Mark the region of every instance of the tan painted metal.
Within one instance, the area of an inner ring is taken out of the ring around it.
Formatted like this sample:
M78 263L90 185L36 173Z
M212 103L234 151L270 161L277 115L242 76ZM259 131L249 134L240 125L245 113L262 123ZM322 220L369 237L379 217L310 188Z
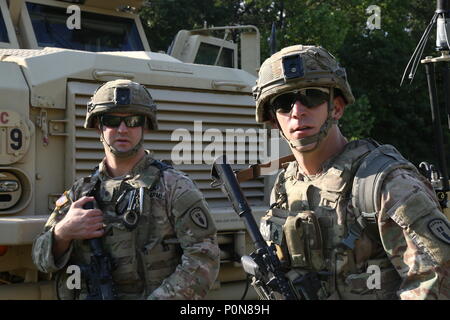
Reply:
M34 283L13 284L5 285L0 285L0 300L18 300L16 299L25 300L54 300L56 297L56 292L55 285L54 281L41 281Z
M225 49L229 49L234 51L233 61L235 69L237 66L237 44L228 40L231 30L241 30L241 69L246 71L255 76L256 76L260 65L260 34L258 29L252 25L243 25L239 26L213 27L188 31L186 30L180 30L176 36L174 43L171 48L171 55L184 62L193 63L201 45L202 44L217 45L220 49L218 55L219 56L221 51ZM222 39L211 37L211 33L216 31L223 31L224 35ZM218 58L217 56L216 63Z
M28 244L32 243L36 235L40 233L45 222L48 218L48 215L43 215L39 216L20 216L0 217L0 245L19 245Z

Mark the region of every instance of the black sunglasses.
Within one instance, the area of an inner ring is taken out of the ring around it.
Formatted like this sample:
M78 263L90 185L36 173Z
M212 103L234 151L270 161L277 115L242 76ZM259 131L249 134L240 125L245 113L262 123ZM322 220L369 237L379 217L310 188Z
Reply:
M271 100L271 104L272 108L275 112L288 113L291 111L293 106L298 99L302 104L308 108L312 108L321 104L329 100L329 93L324 92L320 89L312 89L303 89L289 92L281 94L275 97Z
M124 117L112 115L109 115L105 114L100 117L100 121L102 125L112 128L116 128L120 126L121 122L124 121L125 125L128 127L136 127L143 126L145 123L145 117L142 115L133 115Z

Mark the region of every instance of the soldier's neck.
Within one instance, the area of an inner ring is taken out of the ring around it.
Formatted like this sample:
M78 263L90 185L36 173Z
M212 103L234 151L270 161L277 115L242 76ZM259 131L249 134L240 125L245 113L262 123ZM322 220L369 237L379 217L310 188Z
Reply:
M119 158L108 152L106 152L106 159L105 163L108 174L111 177L119 177L124 175L130 172L139 161L145 156L145 152L142 147L136 154L130 157L124 158Z
M321 172L323 163L329 159L343 150L345 146L348 142L337 127L334 127L329 133L326 138L322 141L318 147L312 151L308 152L300 152L295 149L292 150L302 172L307 175L315 175Z

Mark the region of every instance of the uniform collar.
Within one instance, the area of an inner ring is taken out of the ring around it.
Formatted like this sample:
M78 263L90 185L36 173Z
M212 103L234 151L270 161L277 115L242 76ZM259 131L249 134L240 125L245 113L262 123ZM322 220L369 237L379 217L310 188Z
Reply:
M152 152L148 150L145 150L145 154L143 158L132 168L130 172L122 176L118 177L110 177L107 170L106 163L106 157L102 159L102 160L99 165L99 169L100 177L102 180L107 179L122 180L131 178L142 172L144 170L154 161L154 159L152 155Z
M321 176L331 168L337 168L340 172L344 170L346 166L351 165L351 163L347 163L346 159L343 159L343 155L348 152L355 149L367 144L366 140L354 140L347 143L341 151L328 159L322 163L321 167L318 174L312 175L307 175L299 166L297 161L292 161L294 162L289 165L288 169L295 178L299 180L306 181L312 181L316 179Z

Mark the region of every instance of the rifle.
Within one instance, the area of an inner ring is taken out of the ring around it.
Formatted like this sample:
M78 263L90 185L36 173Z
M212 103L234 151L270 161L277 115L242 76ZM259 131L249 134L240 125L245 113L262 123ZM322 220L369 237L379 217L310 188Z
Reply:
M226 161L226 156L221 156L214 161L211 174L213 180L212 187L221 187L222 191L226 194L238 216L243 219L244 223L256 249L250 256L242 256L241 261L245 272L253 276L253 286L262 299L269 300L279 299L292 300L315 298L315 295L301 285L303 290L296 291L284 272L281 270L281 263L276 253L276 249L274 244L268 245L261 234L253 216L249 205L230 166ZM304 291L306 295L302 294Z
M113 281L112 274L113 265L111 259L111 258L104 250L101 238L88 239L90 248L92 253L91 257L90 264L86 265L81 265L80 268L86 280L88 293L86 300L117 300L116 289ZM86 195L96 197L99 181L98 179L92 190ZM83 207L83 209L94 209L94 201L86 203Z

